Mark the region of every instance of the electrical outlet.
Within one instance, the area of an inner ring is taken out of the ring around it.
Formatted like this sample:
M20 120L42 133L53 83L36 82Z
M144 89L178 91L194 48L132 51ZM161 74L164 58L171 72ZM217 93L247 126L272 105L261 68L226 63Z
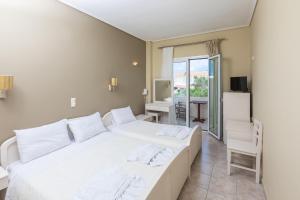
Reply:
M76 98L72 97L70 100L70 104L71 108L75 108L76 106Z

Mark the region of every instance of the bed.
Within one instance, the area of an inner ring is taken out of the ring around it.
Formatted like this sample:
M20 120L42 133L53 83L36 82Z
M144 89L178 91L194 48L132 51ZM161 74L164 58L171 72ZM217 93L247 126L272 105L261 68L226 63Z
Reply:
M16 137L10 138L1 145L1 165L9 170L9 184L6 196L8 200L66 200L72 199L82 184L86 182L99 171L116 166L120 166L127 171L137 174L145 179L147 187L145 191L141 194L139 199L155 200L159 199L170 200L176 200L189 174L190 167L189 164L189 152L187 147L179 149L166 165L159 167L150 167L140 163L127 162L126 157L133 149L142 144L150 143L147 141L116 134L109 132L104 132L81 143L73 143L68 146L24 164L19 161L18 151L16 143Z
M191 133L190 136L183 140L168 136L158 136L156 133L162 128L167 125L138 120L133 121L125 124L119 125L118 126L113 124L113 118L111 112L107 112L103 117L103 122L105 126L109 128L112 132L116 133L130 137L139 139L149 141L156 143L174 147L179 147L184 145L189 147L190 155L190 164L191 166L197 155L201 149L202 143L202 131L200 126L198 125L191 129Z

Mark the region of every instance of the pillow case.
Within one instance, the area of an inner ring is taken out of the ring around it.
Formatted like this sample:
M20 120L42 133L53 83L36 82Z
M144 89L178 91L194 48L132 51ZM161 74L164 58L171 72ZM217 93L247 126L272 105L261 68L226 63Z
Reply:
M16 134L18 150L19 150L20 159L23 163L28 162L32 160L47 154L64 147L71 143L68 133L67 125L67 121L65 118L64 120L34 128L25 129L21 130L13 130Z
M99 111L97 113L87 116L76 118L68 120L68 124L70 129L73 134L74 138L76 142L82 142L92 137L101 133L102 132L107 131L107 130L103 124Z
M133 113L129 105L128 107L127 107L116 109L111 110L112 116L113 118L113 122L117 125L119 125L133 121L137 120L136 119L136 118Z

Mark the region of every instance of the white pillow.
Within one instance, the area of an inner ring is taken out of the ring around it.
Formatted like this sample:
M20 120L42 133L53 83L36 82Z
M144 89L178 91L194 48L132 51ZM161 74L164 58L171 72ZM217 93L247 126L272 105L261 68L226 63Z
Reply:
M91 115L73 119L68 120L69 127L73 134L76 142L81 142L86 140L107 130L103 124L101 117L99 112L96 113Z
M60 121L39 127L21 130L15 130L17 140L17 144L21 161L25 163L49 153L61 148L65 147L71 143L68 133L67 124L67 120L65 119Z
M111 111L113 118L114 123L116 123L116 125L119 125L133 121L137 120L136 119L130 107L128 105L128 107L116 109L111 110Z

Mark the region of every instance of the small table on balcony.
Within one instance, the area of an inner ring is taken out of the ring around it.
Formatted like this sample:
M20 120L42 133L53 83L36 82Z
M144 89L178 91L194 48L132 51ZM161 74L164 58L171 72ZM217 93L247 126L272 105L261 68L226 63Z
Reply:
M201 112L201 104L207 104L207 101L195 100L191 100L190 103L197 104L198 110L197 118L194 119L193 122L199 122L203 123L205 120L206 119L201 119L200 112L201 114L200 110Z

